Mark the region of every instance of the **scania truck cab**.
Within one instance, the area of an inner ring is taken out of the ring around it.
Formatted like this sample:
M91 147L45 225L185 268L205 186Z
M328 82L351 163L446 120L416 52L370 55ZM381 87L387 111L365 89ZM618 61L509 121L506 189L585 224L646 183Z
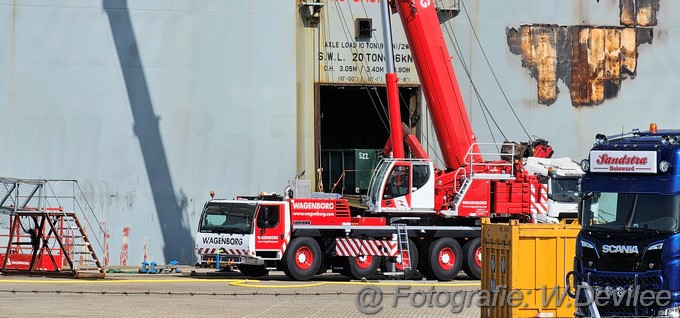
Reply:
M607 316L647 316L680 317L680 249L680 148L678 144L679 130L657 130L656 124L652 124L649 131L634 130L630 133L614 136L596 135L596 141L587 158L580 163L584 173L581 184L582 196L579 208L579 218L582 228L577 238L573 272L567 276L571 296L577 298L576 317Z

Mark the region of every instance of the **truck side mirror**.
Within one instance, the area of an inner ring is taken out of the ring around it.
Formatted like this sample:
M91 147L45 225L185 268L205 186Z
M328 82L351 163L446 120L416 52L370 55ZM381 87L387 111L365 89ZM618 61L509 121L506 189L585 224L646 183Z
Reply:
M260 214L258 215L257 222L257 226L260 228L265 228L269 226L268 221L270 217L270 211L269 207L263 205L260 209Z
M268 223L267 219L263 218L258 218L257 225L259 229L260 233L260 235L264 235L265 231L265 228L267 228L269 224ZM265 214L264 216L266 216Z

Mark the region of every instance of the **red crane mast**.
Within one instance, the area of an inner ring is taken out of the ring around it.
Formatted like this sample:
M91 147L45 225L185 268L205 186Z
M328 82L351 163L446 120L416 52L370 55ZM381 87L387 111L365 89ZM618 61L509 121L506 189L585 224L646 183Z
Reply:
M466 165L466 156L471 152L475 163L482 160L476 147L472 148L476 141L468 116L451 62L451 58L439 22L433 1L429 0L394 0L389 3L399 13L411 51L442 153L443 160L447 170L454 170ZM396 82L391 79L397 76L388 74L387 84L389 96L391 86L396 87ZM400 125L392 128L392 133L395 137L399 137L395 133L401 133L400 122L396 123L392 122L391 126ZM394 114L390 105L390 118L397 118ZM392 56L391 52L386 52L387 59L391 60ZM389 47L390 39L386 39L386 47ZM394 156L399 158L404 156L398 156L395 147ZM392 99L388 98L389 103L393 104ZM397 109L398 113L398 100L396 100ZM383 26L387 30L389 26ZM389 32L385 31L386 37ZM398 140L403 138L392 138Z

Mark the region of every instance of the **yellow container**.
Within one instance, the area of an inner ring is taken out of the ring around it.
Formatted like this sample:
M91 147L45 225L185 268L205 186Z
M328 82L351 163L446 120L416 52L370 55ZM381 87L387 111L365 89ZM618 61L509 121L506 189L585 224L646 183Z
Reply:
M576 238L581 226L574 222L570 225L566 222L558 224L524 224L513 220L509 223L489 223L489 219L483 219L481 231L483 264L480 296L481 318L538 317L574 317L574 307L573 300L567 296L565 289L565 276L573 267Z

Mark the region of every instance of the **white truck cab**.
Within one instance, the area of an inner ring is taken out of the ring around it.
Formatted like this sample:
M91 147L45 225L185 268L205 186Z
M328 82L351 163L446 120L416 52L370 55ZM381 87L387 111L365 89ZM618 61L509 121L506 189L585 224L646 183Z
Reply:
M524 167L529 173L537 175L540 183L547 188L547 203L546 210L548 217L560 219L565 218L575 218L577 214L580 188L580 178L584 174L579 165L568 157L558 158L544 158L530 157L525 160Z

